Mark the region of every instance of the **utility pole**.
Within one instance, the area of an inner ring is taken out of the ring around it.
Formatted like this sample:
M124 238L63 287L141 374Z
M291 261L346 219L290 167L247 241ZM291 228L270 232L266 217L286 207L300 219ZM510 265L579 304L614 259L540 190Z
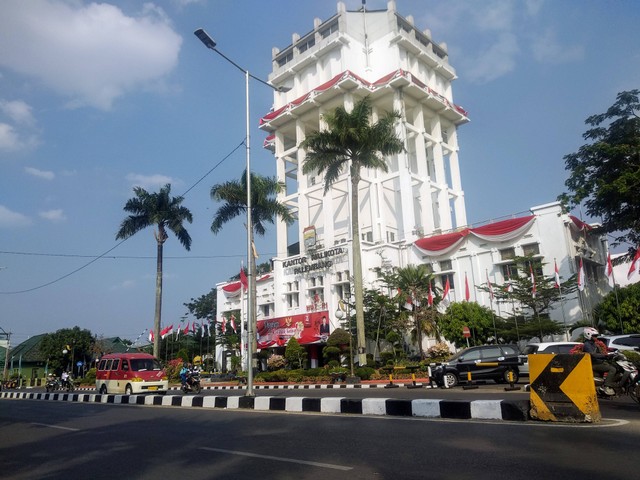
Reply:
M10 346L10 342L11 332L7 332L3 329L0 327L1 333L0 331L0 336L6 336L6 343L5 360L3 372L3 380L7 380L7 375L8 363Z

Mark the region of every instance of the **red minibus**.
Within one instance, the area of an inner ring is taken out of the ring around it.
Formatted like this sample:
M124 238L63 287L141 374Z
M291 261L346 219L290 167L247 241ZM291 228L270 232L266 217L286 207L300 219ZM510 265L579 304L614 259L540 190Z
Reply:
M125 394L156 393L165 394L168 390L168 377L157 359L150 354L142 353L114 353L105 355L100 359L96 372L96 390L101 394Z

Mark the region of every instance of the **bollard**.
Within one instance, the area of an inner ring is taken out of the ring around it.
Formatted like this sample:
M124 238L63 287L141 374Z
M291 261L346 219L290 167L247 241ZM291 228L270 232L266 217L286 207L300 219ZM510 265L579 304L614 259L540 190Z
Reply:
M505 387L504 390L507 391L511 391L520 390L520 386L515 386L515 376L513 370L509 369L507 374L508 378L509 387Z
M467 375L467 384L463 386L464 391L465 390L470 389L477 389L478 387L474 382L472 378L472 376L470 368L468 368Z
M399 388L399 386L393 383L393 370L390 370L389 377L389 382L388 384L383 387L385 388Z
M422 388L424 386L421 384L416 383L416 378L415 373L412 372L411 377L412 375L412 384L408 385L407 386L408 389Z

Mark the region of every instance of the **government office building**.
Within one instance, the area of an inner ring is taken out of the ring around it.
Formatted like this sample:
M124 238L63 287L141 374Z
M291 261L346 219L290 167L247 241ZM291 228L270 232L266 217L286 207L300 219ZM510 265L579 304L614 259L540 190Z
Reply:
M290 90L274 92L274 107L259 120L265 135L264 147L273 152L277 178L287 186L278 199L292 210L297 220L292 226L277 222L277 256L272 258L273 272L256 279L257 348L282 349L293 335L307 348L311 368L322 364L322 349L328 335L319 333L323 316L332 330L341 326L336 314L340 300L350 298L352 277L351 255L350 182L347 171L325 195L323 175L301 173L306 153L301 146L307 135L323 128L323 114L343 105L347 110L360 99L369 95L373 109L373 121L392 110L401 113L396 132L405 142L405 152L388 157L388 172L363 170L359 194L361 246L365 288L376 288L376 268L389 269L424 263L430 265L440 289L449 278L452 301L464 301L465 284L470 286L471 300L490 307L488 294L474 287L487 284L504 285L514 256L534 255L544 261L544 276L554 276L554 260L564 280L575 274L581 257L588 277L585 292L565 300L563 311L551 311L552 318L569 324L582 319L604 294L608 284L604 276L607 242L581 221L562 212L558 202L534 207L524 214L506 215L501 221L479 226L468 225L459 164L458 128L469 121L468 113L454 101L452 83L457 74L450 63L446 45L432 39L429 31L418 29L411 16L402 17L396 10L396 1L389 1L385 10L347 11L343 3L337 3L337 14L326 20L314 19L312 30L304 35L292 34L292 44L283 49L273 48L270 84ZM247 308L240 282L217 283L218 321ZM512 312L494 303L493 307L498 315L509 316ZM436 342L425 338L424 349ZM239 322L243 330L243 346L246 342L244 322Z

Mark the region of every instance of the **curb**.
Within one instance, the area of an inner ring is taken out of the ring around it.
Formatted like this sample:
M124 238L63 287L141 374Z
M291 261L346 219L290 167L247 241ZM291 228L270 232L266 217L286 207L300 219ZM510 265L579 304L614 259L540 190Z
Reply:
M0 399L18 399L64 401L87 403L122 404L153 406L194 407L221 409L246 409L262 411L303 412L381 416L414 417L441 419L463 419L528 421L530 405L528 400L476 400L472 401L433 399L418 399L408 400L381 398L354 399L341 397L315 398L294 397L198 396L166 395L162 396L146 395L109 395L74 393L50 393L0 392Z

